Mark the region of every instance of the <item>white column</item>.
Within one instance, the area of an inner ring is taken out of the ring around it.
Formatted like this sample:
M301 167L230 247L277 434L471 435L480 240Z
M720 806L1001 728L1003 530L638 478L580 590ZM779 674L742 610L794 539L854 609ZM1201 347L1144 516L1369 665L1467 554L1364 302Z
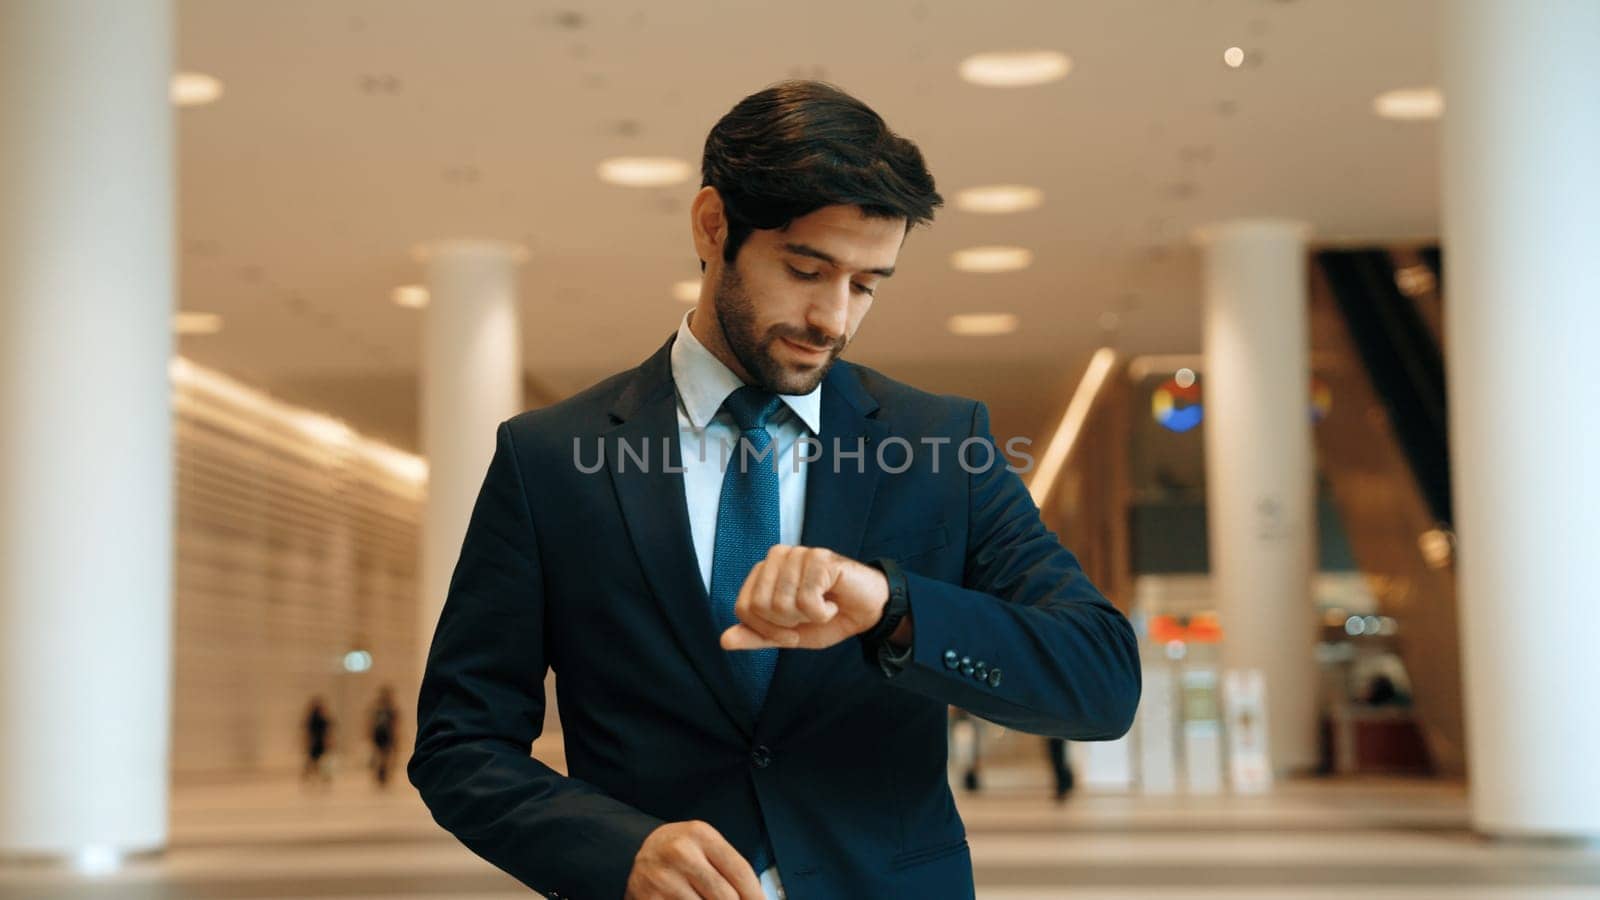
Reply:
M161 848L167 840L173 530L173 464L169 365L173 347L174 143L169 89L172 65L172 14L168 0L6 0L0 3L0 853L74 855L87 864L108 865L121 853Z
M1600 239L1600 171L1594 163L1600 134L1600 5L1591 0L1458 0L1441 9L1445 110L1442 129L1447 365L1454 502L1457 526L1469 773L1474 824L1482 831L1507 835L1600 836L1600 722L1592 698L1600 682L1600 583L1594 564L1600 533L1600 477L1595 474L1600 433L1593 410L1600 311L1595 248Z
M424 316L421 394L422 445L429 464L428 496L423 527L420 612L422 654L432 638L475 500L494 450L498 423L522 411L523 375L516 274L526 252L517 245L488 240L445 240L418 249L427 266L430 298Z
M1308 226L1292 221L1238 219L1200 230L1205 262L1204 363L1203 390L1209 545L1212 589L1224 632L1223 661L1228 668L1258 668L1265 674L1270 755L1274 769L1281 773L1310 769L1317 763L1315 620L1310 588L1316 559L1313 450L1309 407L1308 292L1305 253Z

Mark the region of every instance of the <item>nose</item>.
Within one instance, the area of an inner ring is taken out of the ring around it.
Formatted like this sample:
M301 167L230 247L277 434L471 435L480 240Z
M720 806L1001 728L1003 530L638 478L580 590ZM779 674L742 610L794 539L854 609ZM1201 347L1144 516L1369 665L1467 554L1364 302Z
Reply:
M845 333L848 327L849 303L851 287L847 279L841 286L828 290L812 302L808 310L807 322L813 332L825 336L828 345L836 343Z

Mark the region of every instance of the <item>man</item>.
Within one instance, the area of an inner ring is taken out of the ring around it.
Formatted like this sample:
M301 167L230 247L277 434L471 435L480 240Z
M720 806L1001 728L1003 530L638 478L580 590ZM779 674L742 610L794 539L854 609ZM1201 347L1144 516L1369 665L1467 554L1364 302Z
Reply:
M946 779L945 710L952 704L1010 728L1079 740L1113 739L1128 730L1139 694L1135 635L1041 522L1029 495L991 437L983 404L925 393L839 359L890 274L909 228L930 219L940 200L918 150L861 102L825 84L790 81L745 98L710 131L690 220L704 275L701 298L673 336L645 362L565 401L503 422L433 640L420 697L417 743L407 771L438 821L478 854L548 896L584 898L972 898L974 889L965 833ZM569 775L562 776L528 754L543 722L545 667L554 669Z

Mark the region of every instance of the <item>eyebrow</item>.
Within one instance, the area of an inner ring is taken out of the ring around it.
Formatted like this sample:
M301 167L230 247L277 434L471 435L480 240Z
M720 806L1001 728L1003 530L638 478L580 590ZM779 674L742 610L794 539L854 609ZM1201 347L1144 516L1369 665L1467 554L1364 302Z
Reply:
M783 245L787 252L798 255L817 259L836 267L840 266L838 260L829 254L805 244L791 242ZM891 267L860 270L865 273L875 274L885 278L891 277L894 273L896 267Z

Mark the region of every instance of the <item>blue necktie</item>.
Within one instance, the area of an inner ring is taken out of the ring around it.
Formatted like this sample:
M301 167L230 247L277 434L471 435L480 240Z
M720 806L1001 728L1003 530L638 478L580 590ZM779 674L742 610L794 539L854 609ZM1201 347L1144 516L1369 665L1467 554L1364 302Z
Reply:
M733 606L750 571L780 539L780 510L778 476L775 462L776 450L765 424L782 403L778 395L747 384L731 394L723 404L735 419L750 450L736 444L725 471L717 514L710 594L719 632L739 623ZM728 654L739 686L756 714L760 712L777 662L778 649L732 651Z
M750 571L780 539L780 495L772 436L764 426L782 402L777 395L746 384L729 396L724 403L743 433L729 458L720 494L716 524L710 596L719 633L738 623L733 606ZM728 652L735 677L753 712L760 714L778 658L778 649ZM773 854L763 827L760 843L749 860L758 875L771 864ZM751 453L740 445L748 441Z

